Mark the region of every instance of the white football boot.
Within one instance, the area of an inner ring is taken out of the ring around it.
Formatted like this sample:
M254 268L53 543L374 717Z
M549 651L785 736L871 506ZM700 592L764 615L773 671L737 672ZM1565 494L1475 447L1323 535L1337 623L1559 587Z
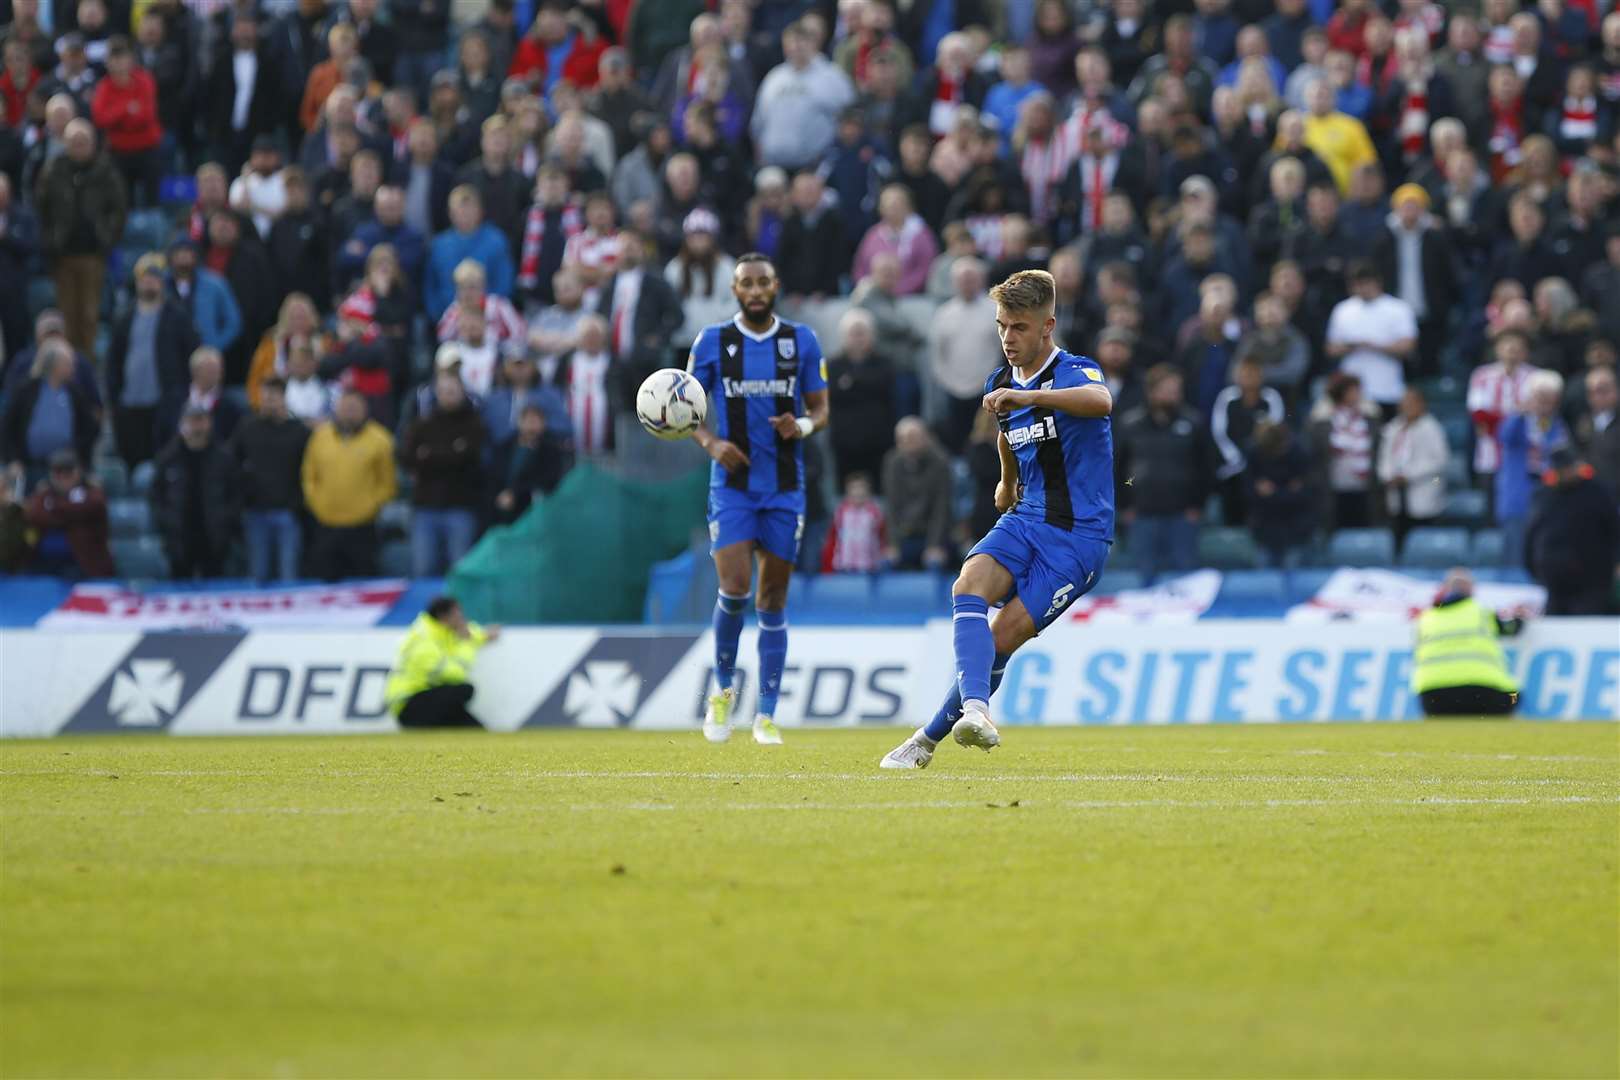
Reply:
M703 723L703 735L710 743L724 743L729 739L731 731L730 722L730 713L735 700L735 689L729 688L710 696L708 700L708 708Z
M755 743L762 745L783 745L783 739L772 717L763 715L757 715L753 723L752 733Z
M880 768L896 770L918 770L927 768L931 762L936 744L928 740L921 729L920 729L883 757L880 762Z
M965 747L982 749L987 752L1000 744L1000 737L997 729L991 720L985 707L981 703L971 702L965 706L963 714L952 728L952 735L956 742Z

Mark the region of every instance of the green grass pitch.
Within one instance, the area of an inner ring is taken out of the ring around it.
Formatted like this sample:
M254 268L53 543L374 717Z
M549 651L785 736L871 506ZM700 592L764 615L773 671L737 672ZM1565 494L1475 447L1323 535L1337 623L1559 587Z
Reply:
M697 734L559 732L305 739L72 738L0 746L0 1073L10 1076L895 1075L1616 1076L1620 1060L1620 726L1522 723L1013 730L991 756L945 746L924 774L879 774L874 765L900 731L788 731L786 747L707 746Z

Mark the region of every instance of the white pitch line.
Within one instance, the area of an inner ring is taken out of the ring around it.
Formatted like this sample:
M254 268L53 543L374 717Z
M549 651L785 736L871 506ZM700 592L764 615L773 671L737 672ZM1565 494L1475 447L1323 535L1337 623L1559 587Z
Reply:
M1620 805L1620 798L1575 795L1546 798L1421 797L1406 799L1274 799L1229 801L1161 799L1137 800L1020 800L1017 809L1100 810L1125 809L1179 809L1224 810L1359 807L1388 808L1599 805ZM982 800L907 800L888 802L742 802L697 806L644 801L484 807L478 804L459 804L460 808L492 814L602 813L623 812L784 812L788 811L855 812L931 809L1014 809ZM240 807L186 808L173 811L134 808L110 812L72 810L24 809L14 816L29 817L299 816L391 816L439 813L442 807L424 805L407 807Z
M1195 774L1142 772L1138 773L1000 774L930 774L928 782L963 783L1149 784L1162 783L1189 784L1224 783L1257 784L1339 784L1551 786L1612 781L1610 777L1487 777L1334 775L1312 774ZM724 783L779 781L878 783L907 782L905 778L886 773L726 772L501 769L454 773L449 776L421 776L419 782L474 783L483 780L582 780L595 781L654 780ZM208 770L156 770L152 771L91 769L77 770L0 771L0 777L74 776L119 779L217 777L254 778L282 778L312 771L321 778L399 778L398 774L378 771L294 770L287 772Z

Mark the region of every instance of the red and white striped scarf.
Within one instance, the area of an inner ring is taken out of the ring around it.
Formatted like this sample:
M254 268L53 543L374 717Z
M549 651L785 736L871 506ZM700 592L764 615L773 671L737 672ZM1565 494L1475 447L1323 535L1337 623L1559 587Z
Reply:
M1504 106L1492 101L1490 105L1491 115L1491 126L1488 147L1491 157L1491 173L1493 181L1499 182L1519 163L1521 155L1520 146L1523 136L1523 99L1516 99L1511 104Z
M576 352L571 359L567 392L567 407L573 425L577 447L585 454L600 454L610 449L611 413L607 390L607 382L610 360L606 353L588 354Z
M832 572L849 573L870 573L880 569L885 541L885 521L882 509L876 502L871 500L858 504L845 500L835 510L833 528L834 539L828 567Z
M527 335L527 326L509 299L493 294L486 294L483 305L486 327L486 338L503 350L520 347L525 343ZM450 304L435 327L439 342L452 341L460 335L460 303Z
M1030 195L1031 218L1042 223L1049 223L1057 210L1056 191L1066 175L1078 149L1078 144L1072 141L1068 125L1061 125L1053 130L1047 138L1038 140L1031 138L1026 143L1020 158L1020 171Z
M1430 118L1427 82L1421 90L1408 89L1399 119L1399 130L1403 154L1406 161L1410 162L1422 155L1426 144Z
M1110 153L1102 157L1091 155L1081 155L1078 160L1082 201L1080 220L1085 232L1090 233L1102 229L1104 207L1118 168L1119 157L1118 153Z
M1595 139L1598 133L1597 114L1597 103L1595 97L1576 99L1565 96L1563 100L1558 130L1561 138L1572 140L1588 140Z
M1486 61L1492 65L1511 63L1514 57L1513 40L1514 36L1512 28L1505 24L1491 27L1485 36L1482 53Z
M534 289L538 283L539 261L546 231L546 208L536 203L528 212L523 236L517 285L521 289L527 290ZM566 241L581 232L584 226L582 214L576 206L567 205L562 208L561 225Z

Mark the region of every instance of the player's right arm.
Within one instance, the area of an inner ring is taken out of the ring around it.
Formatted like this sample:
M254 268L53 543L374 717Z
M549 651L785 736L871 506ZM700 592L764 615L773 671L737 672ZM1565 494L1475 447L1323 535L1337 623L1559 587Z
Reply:
M735 444L716 435L709 426L719 399L723 397L718 376L718 335L704 329L697 337L689 354L687 371L695 377L708 395L709 414L692 435L693 440L715 461L730 473L749 466L749 459Z
M1001 468L1001 477L996 487L994 499L997 512L1005 513L1012 509L1019 499L1019 476L1017 460L1003 432L998 436L997 445Z

